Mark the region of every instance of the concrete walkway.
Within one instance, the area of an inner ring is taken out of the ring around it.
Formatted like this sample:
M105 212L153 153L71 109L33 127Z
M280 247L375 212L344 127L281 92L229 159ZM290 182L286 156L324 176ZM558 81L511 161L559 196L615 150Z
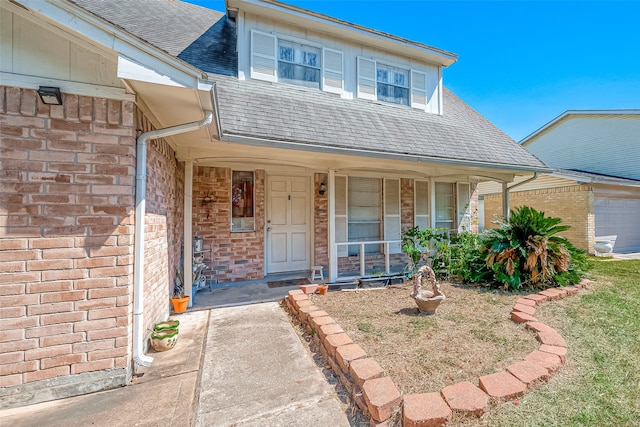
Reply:
M161 353L149 352L155 358L151 368L140 368L138 373L143 373L130 386L18 408L0 411L0 425L15 427L58 427L81 426L109 427L130 426L248 426L349 426L348 421L334 390L327 382L299 339L285 314L276 302L211 310L193 311L171 317L180 320L180 334L175 348Z
M197 426L349 426L348 421L333 390L312 360L293 329L286 315L276 302L229 308L223 308L211 312L201 387Z
M191 425L195 422L200 363L203 354L209 311L187 313L172 317L181 320L179 337L176 347L168 351L157 353L150 351L149 355L155 358L151 368L141 368L138 373L143 373L130 386L12 409L0 411L0 425L15 427L58 427L81 426L111 427L128 426L170 426L181 427Z

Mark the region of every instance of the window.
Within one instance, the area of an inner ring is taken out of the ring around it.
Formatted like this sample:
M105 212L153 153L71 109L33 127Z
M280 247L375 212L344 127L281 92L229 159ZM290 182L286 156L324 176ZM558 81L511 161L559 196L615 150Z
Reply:
M420 65L421 70L407 69L380 63L375 60L363 57L357 57L357 94L358 98L374 100L408 106L437 114L441 111L439 94L440 88L440 74L439 67L425 64Z
M361 241L374 241L381 240L382 211L381 194L381 180L378 178L354 177L348 177L348 241L360 242ZM365 245L365 253L380 253L378 245ZM359 251L359 245L349 246L349 255L357 255Z
M454 183L435 182L435 209L436 213L435 224L435 228L444 228L453 229L455 216L454 212L455 204L454 193Z
M254 215L254 173L246 171L232 171L231 202L232 232L245 231L254 231L254 226L255 222Z
M278 49L278 81L313 88L320 89L321 59L321 49L305 45L284 40L279 40Z
M273 34L251 30L251 78L273 82L280 82L317 89L342 95L344 89L343 72L343 52L336 50L312 45L313 43L300 40L281 39Z
M409 70L389 66L378 63L376 72L377 90L377 99L381 101L409 106Z

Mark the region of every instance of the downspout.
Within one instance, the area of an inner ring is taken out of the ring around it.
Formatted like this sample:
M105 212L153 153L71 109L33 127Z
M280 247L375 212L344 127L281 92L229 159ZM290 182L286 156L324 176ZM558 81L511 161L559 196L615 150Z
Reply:
M143 291L144 287L144 253L145 245L144 238L146 191L146 141L161 138L196 130L212 122L213 111L205 111L205 116L202 120L151 131L141 134L137 140L136 173L136 202L134 240L134 279L133 342L134 362L138 365L149 367L153 361L153 357L143 354L144 326L143 327L144 301Z
M507 187L506 183L503 183L502 188L503 213L503 215L508 221L510 217L510 191L515 188L522 185L530 182L537 179L539 173L536 171L532 177L524 181L515 184L509 187Z

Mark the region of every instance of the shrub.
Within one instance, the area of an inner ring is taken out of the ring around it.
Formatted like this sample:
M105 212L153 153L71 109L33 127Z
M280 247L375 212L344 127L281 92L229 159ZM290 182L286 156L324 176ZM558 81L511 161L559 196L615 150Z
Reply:
M493 222L501 227L488 231L482 238L483 250L486 254L484 261L494 274L490 286L502 285L505 289L516 290L524 287L545 288L559 285L564 286L578 282L585 271L587 265L585 252L577 249L566 239L555 234L568 230L569 226L560 224L561 218L546 217L543 213L526 206L512 210L509 222L504 218L500 221Z

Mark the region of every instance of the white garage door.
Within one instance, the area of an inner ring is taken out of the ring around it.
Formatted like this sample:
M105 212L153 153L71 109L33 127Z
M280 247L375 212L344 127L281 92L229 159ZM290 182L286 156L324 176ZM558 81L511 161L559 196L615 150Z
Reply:
M621 199L600 197L596 197L594 201L596 233L596 236L611 235L618 235L613 252L617 253L640 252L640 200L635 199Z

